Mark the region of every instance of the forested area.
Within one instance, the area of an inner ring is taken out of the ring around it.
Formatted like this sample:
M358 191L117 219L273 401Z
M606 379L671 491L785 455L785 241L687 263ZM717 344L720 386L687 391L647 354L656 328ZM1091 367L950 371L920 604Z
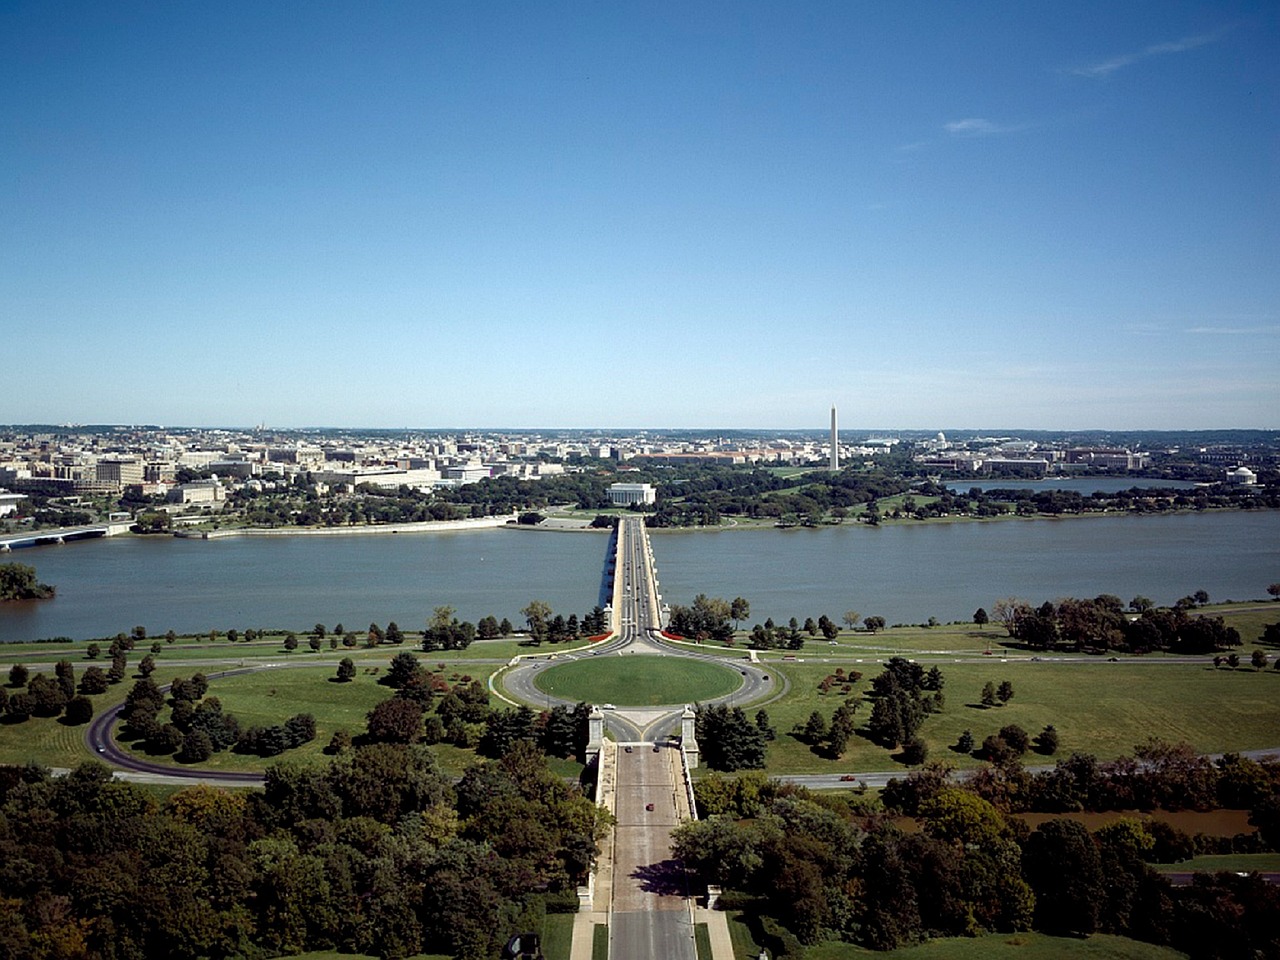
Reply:
M576 908L575 888L586 876L605 825L598 810L579 790L548 772L543 754L531 744L514 744L502 758L475 765L456 785L440 771L428 747L372 742L345 751L329 764L303 766L285 763L269 768L263 791L240 794L200 785L182 790L161 802L146 788L112 780L109 768L92 761L59 779L36 767L0 767L0 955L13 960L53 958L262 958L314 949L335 949L393 957L434 951L469 960L496 957L500 941L516 931L538 928L543 911Z
M960 781L942 764L932 764L885 789L882 803L856 793L817 794L756 775L704 778L695 788L702 819L677 828L674 849L698 881L723 885L727 904L762 913L778 956L800 956L806 943L835 939L887 950L932 937L1035 929L1049 934L1079 936L1102 931L1175 947L1198 959L1276 956L1280 950L1280 931L1274 924L1280 891L1257 876L1203 875L1188 886L1176 887L1150 867L1204 853L1255 852L1280 848L1280 765L1230 755L1213 762L1180 745L1150 741L1129 757L1106 763L1075 754L1045 773L1031 774L1015 762L987 768ZM1077 821L1055 817L1033 830L1014 815L1019 812L1020 811L1248 808L1258 832L1230 838L1194 837L1159 822L1123 816L1091 833Z

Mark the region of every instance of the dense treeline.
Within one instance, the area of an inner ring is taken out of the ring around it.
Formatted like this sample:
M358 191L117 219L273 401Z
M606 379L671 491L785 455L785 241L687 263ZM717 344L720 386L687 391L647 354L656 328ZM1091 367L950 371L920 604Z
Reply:
M1081 651L1114 649L1139 654L1158 650L1184 654L1213 653L1239 646L1242 640L1237 630L1226 625L1221 616L1192 616L1190 612L1210 599L1204 591L1197 591L1195 595L1184 597L1171 607L1156 607L1149 599L1139 596L1130 601L1128 613L1119 597L1105 594L1092 599L1065 598L1056 602L1046 601L1037 607L1015 598L997 600L991 617L1004 627L1008 634L1032 649Z
M28 565L13 562L0 564L0 602L36 599L46 599L54 596L55 591L54 587L39 582L34 568Z
M605 823L592 801L548 771L542 754L529 745L515 745L501 760L475 765L456 786L442 774L427 747L369 743L322 765L270 767L262 792L232 793L204 786L183 789L161 803L145 788L111 779L110 769L93 761L58 779L35 767L0 769L0 955L13 960L44 958L257 958L324 948L398 958L424 951L473 960L496 957L501 939L525 929L536 929L543 910L577 904L572 890L587 874Z
M888 950L926 938L1034 929L1059 936L1109 932L1187 950L1195 959L1278 955L1280 935L1273 922L1280 891L1256 876L1201 876L1189 887L1173 887L1148 864L1173 861L1201 852L1249 852L1280 847L1280 766L1229 755L1214 764L1184 747L1152 741L1130 757L1106 765L1078 755L1063 761L1049 774L1029 774L1014 765L992 768L959 782L937 763L890 785L882 796L890 811L915 817L919 832L903 832L872 802L855 795L820 795L751 774L730 780L713 775L696 784L696 797L704 819L677 828L673 850L700 880L728 888L728 899L763 913L776 955L799 956L803 944L837 938ZM1259 833L1221 840L1188 837L1171 827L1124 817L1092 833L1075 821L1054 818L1033 831L1009 813L1024 809L1066 810L1221 805L1250 808Z

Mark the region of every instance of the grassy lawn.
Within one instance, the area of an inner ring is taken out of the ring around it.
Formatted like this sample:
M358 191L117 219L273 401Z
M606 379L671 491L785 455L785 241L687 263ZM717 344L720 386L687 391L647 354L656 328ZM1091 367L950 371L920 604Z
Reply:
M695 924L694 930L695 946L696 956L697 960L713 960L712 950L709 933L708 925L704 923Z
M332 666L277 669L211 680L208 694L219 698L225 711L235 715L243 728L278 724L298 713L310 713L317 719L317 737L313 742L270 759L227 752L217 753L201 768L234 771L259 771L277 760L318 757L338 729L356 735L364 730L366 713L394 691L376 682L382 665L360 665L355 681L344 684L330 682L335 672ZM72 767L94 756L84 744L85 727L68 727L55 719L33 718L21 724L0 723L0 763L22 763L32 760L47 766ZM450 773L459 773L476 760L473 751L442 745L435 748L442 765ZM120 703L134 684L133 676L93 699L96 713ZM483 681L495 670L494 665L467 664L448 671L451 681L467 676ZM163 662L152 678L161 686L178 676L189 677L194 671ZM162 763L174 761L162 757L150 758Z
M609 936L609 929L607 924L599 924L594 927L593 933L592 950L592 960L608 960Z
M1058 756L1081 750L1107 759L1127 752L1151 735L1171 741L1185 740L1201 751L1211 752L1280 746L1280 673L1216 670L1201 663L1182 665L1093 662L1074 664L993 661L961 664L938 661L945 679L946 710L925 719L921 732L932 758L945 758L961 766L976 766L977 761L948 750L965 728L971 730L977 742L1008 724L1017 724L1033 735L1052 723L1062 738ZM775 665L793 684L786 698L766 707L779 736L769 747L770 774L893 769L890 752L857 736L841 761L828 760L788 734L795 723L803 723L816 708L828 719L840 702L839 687L823 697L817 686L836 664L803 663ZM1011 680L1016 694L1007 706L988 709L977 707L984 682ZM860 667L866 674L854 691L863 694L880 666L869 662ZM857 713L861 723L869 716L871 704L864 702ZM1052 762L1029 753L1028 762Z
M1267 873L1280 872L1280 853L1263 853L1257 854L1207 855L1172 864L1152 864L1152 869L1162 873L1205 872L1209 873L1221 871L1242 872L1257 871Z
M828 942L807 948L805 960L848 960L852 958L892 958L896 960L984 960L989 957L1007 957L1019 960L1175 960L1186 955L1169 948L1155 946L1120 937L1098 934L1085 940L1050 937L1034 933L994 934L973 938L946 938L887 952L874 951L843 942ZM755 960L761 948L751 935L749 924L741 911L729 911L728 924L736 960Z
M805 955L808 960L847 960L851 958L893 958L897 960L986 960L990 958L1015 958L1019 960L1173 960L1187 956L1170 948L1157 946L1115 936L1096 934L1086 939L1061 938L1032 933L994 934L973 938L946 938L888 952L871 951L849 944L828 942L808 949Z
M741 685L740 675L718 664L695 660L646 655L632 655L580 660L547 668L536 676L535 682L538 688L551 695L573 700L635 706L675 704L706 700L729 694Z
M336 648L330 648L329 638L323 639L320 651L312 651L305 635L298 634L298 647L291 653L283 647L284 634L272 635L266 640L228 642L225 638L212 642L205 637L168 644L161 640L149 639L139 642L127 655L131 667L149 653L152 643L160 642L162 652L154 655L157 661L217 660L232 663L265 659L288 661L327 660L349 656L355 659L374 657L389 660L398 652L409 651L427 663L493 659L506 660L518 655L543 656L587 647L585 640L570 644L533 646L520 639L476 640L467 650L422 652L418 642L408 641L400 645L384 644L370 648L361 640L355 647L346 647L340 641ZM19 643L0 645L0 667L21 663L30 666L68 660L78 667L96 665L106 668L112 663L106 651L110 641L96 641L100 648L99 657L91 660L87 654L88 643L66 644Z

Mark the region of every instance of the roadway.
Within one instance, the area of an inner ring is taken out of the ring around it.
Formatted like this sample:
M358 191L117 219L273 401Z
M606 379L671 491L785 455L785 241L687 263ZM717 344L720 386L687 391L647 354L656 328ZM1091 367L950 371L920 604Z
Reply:
M664 753L674 748L637 744L621 746L617 752L616 823L613 833L614 848L609 951L610 960L695 960L695 945L686 877L682 866L670 856L671 831L680 821L670 763Z
M786 691L778 673L748 661L727 661L723 652L705 653L663 639L662 631L665 620L652 552L642 518L626 517L620 522L617 536L612 610L614 636L590 650L556 656L556 664L586 657L648 655L703 660L737 668L742 684L731 694L705 702L712 704L752 703ZM677 726L683 703L651 708L623 707L606 711L606 728L618 742L663 739L672 726ZM536 686L536 675L551 663L550 654L545 658L525 658L501 676L502 687L516 700L548 709L556 705L573 706L573 702L551 696Z

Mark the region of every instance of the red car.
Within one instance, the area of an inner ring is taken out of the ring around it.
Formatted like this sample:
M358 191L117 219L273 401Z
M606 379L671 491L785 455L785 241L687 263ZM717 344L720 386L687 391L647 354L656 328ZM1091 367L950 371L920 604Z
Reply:
M647 803L645 807L646 811L650 812L654 811L655 807L654 803Z

